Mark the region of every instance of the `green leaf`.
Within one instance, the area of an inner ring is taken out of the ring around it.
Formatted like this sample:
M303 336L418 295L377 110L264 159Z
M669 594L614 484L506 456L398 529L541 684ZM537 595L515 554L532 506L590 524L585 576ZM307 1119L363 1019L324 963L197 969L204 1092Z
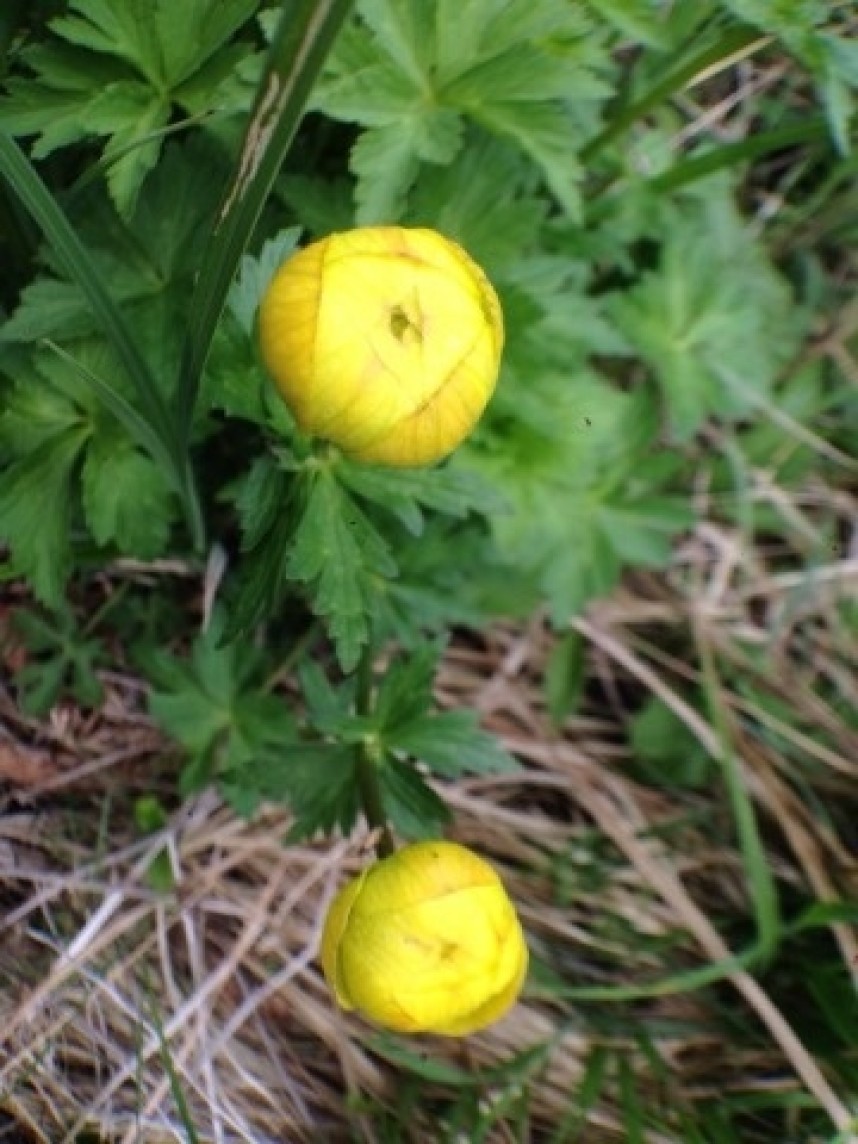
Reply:
M385 540L338 479L337 461L317 462L312 456L291 475L281 470L269 457L257 462L241 486L237 500L247 556L239 570L240 580L229 631L233 635L271 618L292 586L301 586L312 611L324 622L344 671L353 670L367 637L378 584L396 574L396 565Z
M162 129L168 124L170 116L169 104L153 97L146 85L130 80L111 84L92 99L87 108L81 134L94 134L110 137L103 153L108 188L112 199L120 213L128 217L133 213L139 191L145 178L158 162L162 144Z
M379 779L384 810L397 831L407 838L416 840L436 838L450 822L452 815L444 802L425 782L410 763L390 758L381 765Z
M533 376L532 396L551 411L550 438L542 409L535 412L539 422L532 431L522 421L490 427L486 448L467 459L504 493L511 508L491 521L501 554L519 573L531 575L549 604L554 622L562 626L590 600L610 591L619 578L625 559L656 567L669 560L671 539L694 519L686 497L663 492L680 462L680 456L652 453L658 427L656 409L644 391L625 395L582 373L571 387L567 378L545 372ZM509 386L509 399L517 409L519 392Z
M336 745L295 743L277 753L256 760L250 768L244 768L242 784L257 792L260 798L287 803L296 816L287 836L289 842L310 837L319 832L330 834L336 829L347 835L354 827L359 811L359 799L354 773L354 750Z
M374 705L374 716L378 727L383 731L422 717L433 705L433 681L443 646L440 642L430 643L423 642L418 649L409 656L396 659L385 672L380 684Z
M696 788L712 781L713 765L711 758L684 722L658 698L651 697L632 721L630 738L635 757L649 780L660 787Z
M574 154L569 148L569 140L574 131L574 121L566 108L549 104L513 103L509 102L483 106L475 104L472 114L476 122L494 133L511 139L542 169L548 186L569 215L577 216L580 212L580 198L578 186L584 173Z
M307 586L314 612L323 620L336 646L338 658L344 670L349 672L356 666L361 649L368 639L372 600L371 576L389 577L396 574L396 566L385 542L369 520L339 484L330 469L321 469L309 477L305 503L292 537L287 569L288 577Z
M15 135L38 134L34 154L39 158L78 140L93 137L106 139L103 153L111 195L120 212L130 218L143 180L159 159L164 129L172 118L174 105L184 106L183 87L203 68L211 65L222 46L255 11L257 0L187 0L180 5L167 0L70 0L68 13L49 22L54 38L25 52L23 57L34 76L9 80L9 96L0 108L0 129ZM209 109L217 86L211 83Z
M591 21L577 8L545 0L473 0L466 11L447 0L430 7L417 0L364 0L357 6L361 22L348 29L338 43L314 96L313 106L334 118L358 123L366 129L353 150L351 166L358 179L356 194L358 222L389 222L400 217L422 164L450 164L462 151L467 123L476 123L512 142L539 165L550 188L568 210L577 210L580 169L575 157L576 142L594 127L599 105L611 91L598 74L608 61Z
M351 718L354 705L355 691L355 679L352 677L336 688L329 683L323 670L317 663L305 660L300 666L299 673L302 690L308 709L311 723L316 730L326 734L336 734Z
M282 177L278 182L275 194L285 202L314 238L324 237L334 232L346 230L354 225L353 185L351 179L346 177L331 179L312 174L299 174Z
M9 466L0 485L0 538L11 547L11 556L2 571L3 576L24 575L31 584L37 597L48 606L59 606L65 582L71 569L70 553L71 497L72 480L88 435L88 427L78 424L48 439L31 453Z
M571 631L560 636L552 648L545 670L545 686L548 710L555 727L560 728L575 711L579 703L586 678L586 662L584 642L577 632Z
M69 665L63 656L49 657L45 662L25 666L19 674L17 684L21 698L21 710L34 717L44 717L58 701L65 685Z
M393 760L398 755L407 755L445 777L456 777L463 774L505 773L517 769L518 764L502 749L494 738L479 728L476 715L468 710L434 713L433 682L443 643L437 642L430 644L424 643L409 656L397 659L389 666L380 682L373 709L373 726L380 741ZM420 776L394 767L393 785L404 784L401 792L404 799L410 789L416 798L422 797L415 785Z
M454 626L477 628L486 620L490 609L486 602L493 586L502 577L505 587L511 587L518 603L523 603L521 595L511 583L510 569L502 566L494 545L484 528L471 524L463 528L442 517L428 517L419 539L404 539L397 543L396 554L399 571L397 578L377 585L375 621L380 642L392 638L403 648L413 651L423 645L426 633L444 633ZM480 577L470 576L470 569L480 567ZM450 559L450 551L456 552L455 560Z
M208 144L189 140L184 146L170 145L140 197L132 220L120 220L99 190L91 188L76 201L74 215L79 244L85 248L87 261L99 283L110 283L110 303L119 308L128 326L134 330L136 349L150 367L150 381L164 396L172 383L186 323L186 304L205 233L208 212L213 208L212 169L218 166L219 156ZM133 383L131 370L118 344L79 280L80 266L72 272L68 261L48 252L48 275L37 276L23 291L18 308L0 332L0 341L30 342L47 337L61 343L98 334L111 344Z
M352 149L350 168L357 177L355 221L360 225L369 225L399 218L404 210L407 192L415 180L420 168L420 160L408 130L403 130L398 124L367 129Z
M269 694L262 688L263 658L243 643L221 644L222 623L216 615L209 630L195 641L189 662L164 653L149 654L147 667L155 685L148 701L153 718L190 756L183 783L185 789L194 789L214 776L229 780L230 789L255 789L253 773L260 759L270 759L297 741L295 724L281 697Z
M212 410L218 410L234 418L265 426L270 421L267 394L272 390L260 366L255 346L248 334L231 313L226 313L220 323L212 347L212 351L207 363L197 410L197 418Z
M81 488L86 519L97 544L115 543L120 551L148 559L162 551L177 513L173 491L166 476L167 462L158 464L138 448L116 420L99 407L98 395L106 388L105 405L111 409L119 401L120 413L127 407L130 412L130 433L140 427L140 438L159 457L160 442L151 440L147 425L121 395L116 374L111 379L116 388L102 380L94 393L87 385L92 379L116 369L110 354L94 339L78 342L78 357L35 354L36 369L20 377L8 396L6 412L0 420L0 446L5 445L10 455L23 458L65 429L78 429L84 438ZM63 492L71 504L78 500L77 465Z
M405 219L409 224L431 226L460 243L491 276L519 268L524 255L536 247L549 204L534 194L528 184L532 179L532 169L513 145L472 128L466 137L466 145L452 163L423 169L411 196Z
M104 434L97 435L88 448L82 475L83 505L90 529L99 546L114 542L121 551L145 559L151 559L162 552L168 539L172 514L171 503L172 491L161 470L126 438Z
M202 543L203 525L199 501L187 454L180 446L167 407L154 376L143 357L122 310L105 290L102 275L90 256L88 250L30 164L12 141L0 133L0 171L45 233L61 270L82 292L102 332L135 389L140 411L133 410L117 388L109 406L129 428L136 424L138 439L145 440L150 451L163 461L174 486L180 493L191 533L196 545ZM102 387L101 399L112 398L112 387Z
M753 408L754 396L766 395L780 369L796 350L803 324L794 307L788 287L753 240L735 208L727 185L709 181L697 200L677 216L668 231L659 268L644 275L637 286L614 302L613 310L620 329L652 369L664 394L673 430L680 440L687 439L710 413L737 419ZM747 305L749 293L755 305Z
M292 536L301 507L301 489L298 481L281 470L270 456L264 456L255 462L239 487L236 499L236 506L241 524L243 557L238 566L238 582L227 627L227 637L232 639L275 616L290 588L289 562Z
M166 410L151 372L142 358L122 311L105 289L103 268L99 268L40 178L14 143L0 134L0 170L44 232L51 244L52 252L63 272L82 294L98 325L114 349L136 388L141 405L150 424L166 443L172 438Z
M65 689L76 701L85 707L95 707L102 701L103 690L96 673L96 665L104 658L101 643L81 628L71 609L61 606L46 618L35 611L20 609L13 615L13 629L28 650L27 662L15 673L15 685L21 698L22 709L30 715L44 716L55 704Z
M252 337L257 312L262 298L274 274L293 252L300 236L300 228L292 227L265 242L258 256L243 255L239 264L238 275L229 292L228 303L230 309L247 335Z
M589 4L606 20L614 24L617 28L634 42L644 44L652 48L666 47L665 12L651 0L589 0Z
M503 501L492 487L476 473L452 461L440 468L397 471L396 480L391 480L390 470L350 462L344 458L337 463L337 476L349 490L392 513L412 535L419 536L424 528L423 506L455 518L463 518L472 512L488 516L503 509Z
M428 714L386 729L385 741L391 748L403 752L428 766L434 773L452 779L464 774L508 773L518 769L518 763L504 751L493 737L479 728L476 714L465 710Z
M63 387L52 384L50 379L32 369L18 375L17 384L10 390L4 391L4 408L0 420L0 447L13 457L23 458L62 433L76 427L82 428L86 422L78 401Z
M148 452L151 460L172 478L173 486L176 491L184 491L181 481L172 464L173 456L149 423L123 395L120 390L77 360L53 342L47 341L46 345L74 374L78 380L83 382L91 393L101 400L104 407L139 445Z

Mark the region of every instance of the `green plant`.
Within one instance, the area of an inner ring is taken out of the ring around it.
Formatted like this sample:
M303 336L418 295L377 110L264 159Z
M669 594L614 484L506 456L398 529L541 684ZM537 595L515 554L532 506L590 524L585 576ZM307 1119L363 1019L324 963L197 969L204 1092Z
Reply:
M689 553L715 542L701 520L717 522L724 574L739 581L732 609L756 599L759 547L773 550L764 583L800 581L775 617L785 638L818 650L800 615L815 574L852 543L843 506L854 493L854 391L844 382L856 353L848 301L853 290L855 21L848 5L746 1L393 0L189 3L72 0L67 6L9 4L0 15L0 289L0 575L36 599L14 607L29 660L13 684L22 707L42 715L64 694L96 707L105 646L133 634L131 656L149 686L148 712L182 752L180 792L189 797L212 783L246 817L270 801L290 808L289 841L352 832L363 815L379 845L440 835L451 823L445 784L508 774L517 764L470 713L437 704L438 663L451 631L544 612L556 641L544 686L558 734L572 714L602 701L619 712L633 779L676 800L676 820L659 821L652 834L679 856L689 822L735 839L736 915L714 919L729 948L692 964L681 934L650 938L607 909L590 925L605 963L627 959L644 978L610 985L545 949L534 960L534 980L560 1006L574 1002L597 1028L601 1007L695 992L720 1013L717 985L739 969L770 977L779 999L796 983L784 966L801 961L824 1032L805 1004L795 1018L803 1040L831 1052L830 1083L855 1091L842 966L820 932L798 941L789 921L823 893L769 860L781 819L754 800L769 765L831 831L849 832L848 813L818 780L822 761L841 749L854 614L841 600L824 647L829 660L803 687L808 709L771 687L778 671L753 644L755 612L741 613L734 645L709 638L709 614L684 605L685 636L650 634L675 590L708 602ZM315 239L363 225L430 228L461 245L485 270L500 298L506 338L498 389L473 435L442 467L389 472L304 434L266 376L258 350L257 313L278 267ZM656 1129L694 1140L759 1138L828 1129L817 1089L686 1109L649 1105L635 1069L659 1071L648 1049L612 1044L595 1050L556 1140L578 1138L608 1091L632 1141ZM672 694L649 690L654 670L617 681L593 654L586 610L660 574L632 650L665 671L684 665ZM488 1139L497 1120L526 1132L525 1064L485 1078L495 1096L490 1105L459 1076L432 1075L452 1133ZM581 864L562 848L545 859L559 899L604 886L614 857L596 844ZM166 591L177 627L149 619L144 575L164 560L187 578ZM96 578L112 612L87 615ZM173 889L162 855L151 881ZM161 829L153 810L139 830Z
M45 715L66 690L82 706L95 707L102 701L103 689L96 673L96 665L104 659L104 652L99 641L92 637L89 630L81 630L72 609L65 607L47 616L34 610L20 609L13 618L12 635L26 650L26 660L17 673L17 685L20 691L22 708L29 714Z

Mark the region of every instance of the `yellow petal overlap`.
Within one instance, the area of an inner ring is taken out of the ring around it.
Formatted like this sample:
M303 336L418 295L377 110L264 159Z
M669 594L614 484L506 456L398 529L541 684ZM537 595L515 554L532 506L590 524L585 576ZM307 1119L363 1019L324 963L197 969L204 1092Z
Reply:
M279 267L263 299L259 315L260 346L267 368L303 431L334 442L355 459L398 467L427 465L451 453L475 427L497 382L503 339L502 313L495 291L478 265L456 244L433 230L396 227L368 227L331 235L302 249Z
M356 1010L384 1027L403 1032L431 1032L458 1037L482 1028L501 1017L515 1003L527 970L528 952L517 914L495 870L480 857L459 844L437 841L413 844L372 866L340 891L329 909L322 940L322 964L327 979L341 1007Z

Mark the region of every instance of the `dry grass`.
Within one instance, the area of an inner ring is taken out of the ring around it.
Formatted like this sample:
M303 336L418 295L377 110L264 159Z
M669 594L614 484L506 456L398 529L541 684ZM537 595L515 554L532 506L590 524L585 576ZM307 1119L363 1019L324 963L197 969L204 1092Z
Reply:
M556 733L545 715L542 676L552 638L539 618L524 630L503 628L453 644L438 684L440 703L473 706L525 765L518 774L459 782L444 791L456 814L455 836L489 855L501 867L520 906L537 962L569 985L618 992L612 1001L564 998L543 973L508 1019L464 1043L418 1038L411 1045L474 1072L541 1043L547 1051L529 1079L528 1139L538 1140L569 1111L595 1046L607 1045L633 1058L639 1090L665 1117L726 1092L810 1092L842 1132L850 1124L849 1098L809 1051L757 977L734 963L723 968L734 993L682 988L682 974L734 955L724 922L750 915L746 874L721 781L702 789L656 787L640 780L627 748L626 727L644 695L659 696L714 759L722 759L724 734L761 820L769 862L782 885L819 900L858 900L854 823L858 738L843 713L856 707L855 644L843 633L838 605L858 584L858 558L850 551L809 573L771 563L726 527L701 522L666 577L637 576L574 625L588 646L588 689L579 714ZM97 721L62 710L46 728L26 719L4 698L0 770L6 791L0 823L0 1103L21 1141L70 1142L88 1128L98 1140L148 1144L186 1139L167 1065L171 1063L201 1142L381 1140L371 1109L395 1103L402 1079L366 1026L335 1011L316 964L321 918L339 880L366 860L366 837L283 847L288 816L272 809L249 823L236 820L211 793L180 806L160 833L142 839L130 832L132 796L169 785L172 762L143 716L139 682L108 672L108 699ZM587 1141L624 1140L623 1111L609 1093L588 1114ZM416 1107L401 1139L433 1140L439 1131L428 1099ZM719 1005L729 1006L761 1034L729 1045ZM168 854L176 891L156 894L146 873L159 854ZM854 978L858 954L854 930L835 920L830 930ZM689 704L689 687L714 682L720 722ZM841 492L825 506L846 521L855 520L855 502ZM635 1049L635 1036L646 1028L661 1067ZM795 716L784 722L760 697L787 702ZM680 975L679 985L647 992L645 984ZM668 1129L647 1133L651 1142L683 1139ZM501 1123L485 1139L518 1139ZM821 700L817 681L843 703Z

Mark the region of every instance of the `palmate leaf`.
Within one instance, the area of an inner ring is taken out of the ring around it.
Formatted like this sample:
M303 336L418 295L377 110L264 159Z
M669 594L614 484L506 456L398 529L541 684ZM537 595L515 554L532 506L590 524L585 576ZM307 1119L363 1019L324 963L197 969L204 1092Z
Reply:
M182 746L189 757L183 780L186 789L197 789L216 777L230 784L232 790L255 789L255 781L246 777L261 759L270 759L298 741L295 723L281 698L267 693L262 685L265 658L244 643L224 643L221 619L216 614L208 630L195 641L189 661L166 653L150 651L147 655L147 671L154 684L149 703L153 717L162 728Z
M35 354L35 365L20 372L16 383L9 391L0 425L0 449L9 460L8 474L0 490L0 534L12 546L13 567L29 579L44 602L57 604L70 568L70 524L82 502L84 518L97 545L116 547L121 553L150 558L162 552L177 513L177 502L163 465L159 465L133 441L116 419L101 407L93 391L81 381L81 370L115 380L119 393L123 385L115 378L119 369L107 350L93 338L78 342L75 363L52 354ZM36 464L45 463L44 479L39 479Z
M101 431L91 442L88 448L82 474L83 505L88 525L96 542L101 546L115 544L122 553L149 560L163 552L167 542L174 513L172 491L161 470L124 435L118 432Z
M476 714L470 711L461 710L425 714L387 730L386 741L390 747L422 762L437 775L452 778L467 774L507 773L517 769L517 764L492 736L479 728Z
M15 674L14 684L19 696L22 709L29 714L43 716L53 707L63 690L67 689L81 706L94 707L102 701L103 689L96 673L96 666L105 659L101 643L82 630L72 609L62 606L45 617L30 609L20 608L13 615L13 631L23 641L28 653L26 662Z
M431 226L460 243L476 260L494 282L516 268L525 255L537 246L542 224L548 213L549 201L533 194L527 183L532 180L532 167L513 145L471 127L466 136L464 148L450 165L424 168L411 195L404 221L410 225Z
M175 106L198 113L220 103L214 81L218 73L227 74L243 55L240 45L223 46L256 9L256 0L189 0L178 5L169 0L70 0L68 13L49 22L55 38L25 50L21 58L33 75L8 80L9 95L0 107L0 129L14 135L37 135L34 156L42 158L58 148L88 137L105 138L104 156L111 197L122 214L131 216L143 180L159 159L163 129L170 121ZM195 77L205 67L209 72L208 105L201 108ZM216 67L218 54L226 56L229 66ZM182 89L189 84L188 99Z
M336 466L337 477L348 490L390 512L414 535L421 535L424 525L424 509L460 519L472 513L487 516L503 509L503 502L495 490L476 473L453 460L438 468L397 471L395 482L391 480L389 470L350 462L344 458Z
M628 396L583 373L573 385L555 386L551 394L554 435L547 438L544 427L519 425L514 436L506 434L491 442L492 448L473 452L468 460L493 481L507 498L511 510L492 519L493 532L502 555L520 574L528 574L548 602L554 621L562 625L591 599L612 590L626 562L657 567L669 561L672 538L690 524L694 516L686 498L666 493L680 457L651 452L658 435L658 407L643 390Z
M37 448L9 466L4 473L0 493L0 539L11 547L11 558L0 569L4 578L22 575L30 582L38 599L50 606L59 606L71 563L69 538L72 506L71 485L88 435L87 425L78 423L47 439Z
M517 765L492 736L481 730L474 712L463 710L438 712L434 710L433 682L443 643L425 644L408 656L394 662L387 670L381 682L375 704L374 719L380 741L392 756L404 756L422 763L439 776L452 778L467 774L503 773L516 769Z
M446 804L425 781L410 763L391 757L385 761L379 775L382 802L385 812L398 832L408 839L414 840L436 838L451 821L452 815Z
M512 142L537 163L557 200L571 213L578 210L576 143L595 128L599 105L611 91L599 74L609 60L589 18L578 8L548 0L477 0L466 6L446 0L430 6L418 0L363 0L358 6L360 22L343 33L313 98L313 106L332 117L358 123L365 128L352 154L352 169L358 177L356 193L358 222L390 221L400 216L421 164L448 164L462 151L465 124L474 123Z
M204 241L209 213L215 202L216 189L212 188L212 165L219 162L218 154L204 141L197 139L166 147L163 158L139 198L133 219L118 218L100 190L92 187L76 203L75 226L96 278L110 287L110 300L118 307L134 333L136 348L146 361L164 397L172 381L186 323L187 296ZM72 349L67 342L105 332L104 323L70 271L66 260L61 263L52 251L45 252L46 269L23 290L18 307L0 329L0 342L29 343L47 337Z
M336 744L295 742L277 753L259 757L243 769L240 776L241 797L247 800L249 792L256 800L269 799L287 803L296 818L286 837L290 841L311 837L318 832L329 834L338 829L346 835L352 830L360 810L359 793L355 778L354 749Z
M644 275L636 286L613 302L612 311L621 332L650 366L664 394L671 426L678 440L687 439L709 414L735 418L746 414L769 389L782 366L796 351L803 329L802 315L796 311L788 286L750 236L733 203L729 185L722 179L709 179L675 216L667 232L659 268Z
M398 540L396 547L396 557L399 569L398 577L380 586L376 599L375 623L380 641L391 639L412 652L423 644L427 635L441 634L454 626L477 628L499 614L516 615L539 603L536 599L524 601L520 580L511 578L509 567L503 564L485 525L471 519L462 526L442 517L432 516L418 538ZM515 607L493 609L486 604L493 588L500 579L515 597ZM472 574L473 568L480 568L479 577Z

